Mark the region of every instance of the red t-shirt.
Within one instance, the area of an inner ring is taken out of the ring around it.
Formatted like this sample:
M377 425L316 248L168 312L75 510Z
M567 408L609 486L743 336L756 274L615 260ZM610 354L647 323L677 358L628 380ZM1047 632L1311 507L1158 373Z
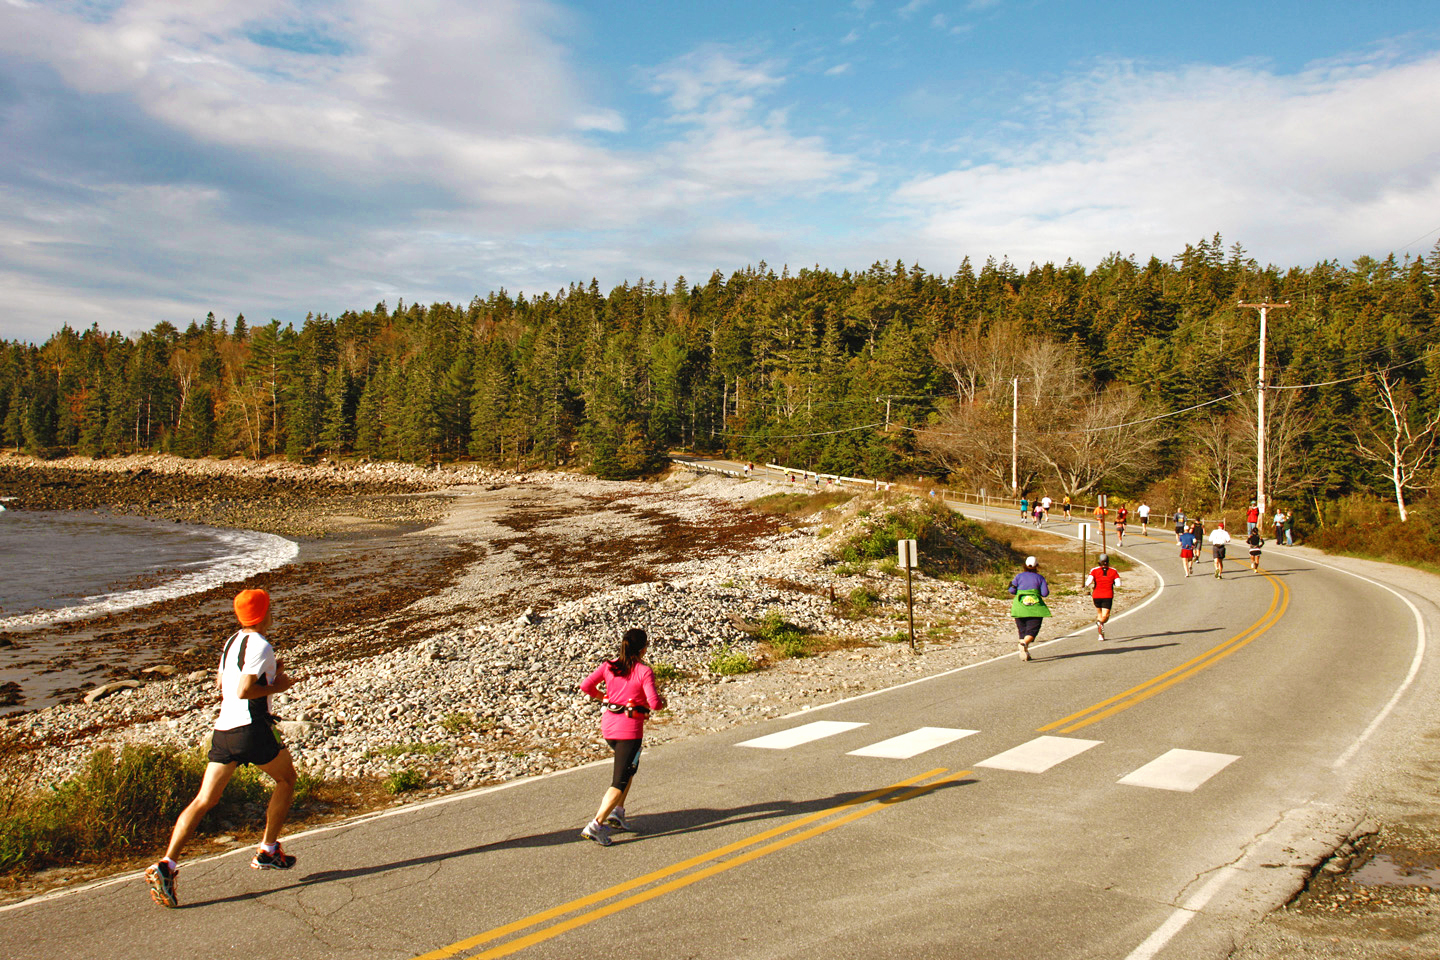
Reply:
M1254 507L1250 507L1247 512L1246 518L1248 523L1254 523L1258 522L1259 516L1258 508Z
M1092 597L1102 599L1114 597L1114 585L1119 579L1118 571L1113 567L1101 568L1097 566L1089 572L1089 576L1094 582Z

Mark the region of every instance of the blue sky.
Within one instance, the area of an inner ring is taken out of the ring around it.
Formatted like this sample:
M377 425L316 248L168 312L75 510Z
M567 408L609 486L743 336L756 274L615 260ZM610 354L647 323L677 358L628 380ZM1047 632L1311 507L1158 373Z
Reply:
M1028 0L689 3L383 0L186 0L0 1L0 338L42 341L63 324L129 332L205 316L291 321L389 300L463 302L498 288L535 293L598 277L603 289L636 278L701 280L760 262L845 269L897 258L948 275L964 257L1094 264L1109 253L1168 258L1217 231L1265 263L1308 266L1320 260L1428 252L1440 234L1440 26L1432 3L1092 3Z

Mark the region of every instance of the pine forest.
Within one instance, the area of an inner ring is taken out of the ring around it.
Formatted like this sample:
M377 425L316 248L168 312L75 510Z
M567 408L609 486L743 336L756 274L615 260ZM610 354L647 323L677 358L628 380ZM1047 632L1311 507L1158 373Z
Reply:
M644 476L681 448L868 478L938 477L957 487L1010 493L1013 425L1020 490L1089 499L1098 493L1147 498L1159 508L1242 508L1254 494L1259 326L1255 302L1289 303L1268 313L1265 462L1270 496L1311 517L1348 496L1387 501L1403 513L1430 486L1440 393L1439 254L1267 268L1216 235L1165 261L1111 256L1090 270L1071 262L1018 269L1009 262L963 263L948 277L897 261L857 273L756 266L700 283L639 280L602 292L596 282L532 296L495 292L462 306L405 304L307 317L301 327L208 316L181 330L167 321L133 334L63 328L42 345L0 341L0 441L40 456L171 452L182 456L474 460L503 465L587 470L607 479Z

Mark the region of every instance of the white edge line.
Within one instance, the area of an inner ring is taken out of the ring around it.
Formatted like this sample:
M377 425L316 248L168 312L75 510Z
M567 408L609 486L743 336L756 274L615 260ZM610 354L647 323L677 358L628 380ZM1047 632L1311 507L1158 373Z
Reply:
M1360 735L1331 766L1337 770L1346 765L1360 748L1392 711L1417 676L1426 648L1426 636L1422 614L1412 601L1390 586L1360 574L1311 558L1291 554L1293 560L1314 564L1361 580L1388 591L1402 601L1411 611L1416 623L1416 650L1408 673L1388 702ZM1194 897L1172 913L1170 917L1130 954L1124 960L1150 960L1202 910L1225 883L1239 871L1240 863L1220 871Z
M578 766L494 785L469 790L381 811L363 814L293 834L288 834L282 839L289 841L318 835L448 804L473 799L504 790L612 763L611 759L602 759ZM83 885L50 891L15 903L0 905L0 914L61 899L66 897L144 878L143 870L109 877ZM184 864L195 865L213 862L237 855L249 854L253 848L247 845L212 855L185 860Z
M1014 658L1014 652L910 681L825 704L803 708L798 711L775 718L780 721L813 714L819 711L902 689L914 685L939 679L972 669ZM1160 598L1165 586L1164 578L1153 567L1135 557L1129 552L1117 549L1113 551L1146 568L1155 576L1159 586L1152 594L1138 605L1110 618L1108 622L1114 622L1139 611ZM1084 627L1051 640L1031 644L1038 649L1081 635L1088 629ZM1074 540L1079 538L1056 531L1054 535ZM1007 523L1002 520L993 522Z
M1315 564L1358 579L1387 591L1402 601L1410 610L1415 620L1416 634L1415 652L1407 675L1386 704L1354 742L1333 762L1332 769L1338 770L1348 764L1363 745L1373 734L1394 709L1417 677L1427 646L1423 615L1411 600L1390 586L1366 576L1320 561L1296 555L1294 559Z

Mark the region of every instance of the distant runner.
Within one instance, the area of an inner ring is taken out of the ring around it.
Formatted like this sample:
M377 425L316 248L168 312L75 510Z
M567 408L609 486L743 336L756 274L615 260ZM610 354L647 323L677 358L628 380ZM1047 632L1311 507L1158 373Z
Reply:
M286 674L267 637L274 625L269 595L265 590L241 590L232 604L241 629L227 640L220 657L217 684L223 698L211 740L207 764L199 791L177 819L164 858L144 871L153 901L164 907L177 907L176 882L179 856L204 815L218 803L227 784L239 767L252 763L276 781L267 809L263 840L249 865L256 869L290 869L297 859L285 853L279 842L279 833L290 811L297 776L290 753L276 735L269 697L291 688L295 681Z
M1022 522L1027 522L1030 518L1030 502L1027 496L1022 496L1019 501L1020 515Z
M601 733L614 753L612 783L605 793L595 816L580 833L582 837L605 847L612 845L611 830L633 831L625 815L624 804L639 764L645 722L652 711L664 709L666 701L657 691L653 669L642 661L648 647L648 636L643 629L631 628L623 634L617 658L602 662L582 683L580 689L589 697L602 701Z
M1117 547L1123 546L1123 538L1125 531L1128 518L1128 510L1123 504L1117 508L1115 523L1117 535Z
M1257 527L1249 532L1246 542L1249 548L1250 564L1253 571L1258 572L1262 549L1264 542Z
M1192 575L1197 541L1190 524L1186 524L1181 532L1177 537L1177 542L1180 547L1180 556L1186 578Z
M1223 520L1217 522L1216 529L1209 535L1215 566L1214 576L1218 579L1222 577L1224 560L1226 555L1226 545L1231 542L1231 537L1225 529Z
M1065 516L1067 519L1071 519L1071 508L1072 506L1070 497L1067 494L1063 499L1062 505Z
M1137 509L1137 514L1142 526L1142 536L1148 536L1148 520L1150 513L1150 508L1148 504L1142 502Z
M1097 559L1097 566L1090 570L1085 581L1085 586L1092 590L1092 598L1096 611L1096 623L1098 639L1103 643L1104 639L1103 627L1110 615L1113 603L1115 585L1120 578L1118 572L1110 567L1108 554L1101 553Z

